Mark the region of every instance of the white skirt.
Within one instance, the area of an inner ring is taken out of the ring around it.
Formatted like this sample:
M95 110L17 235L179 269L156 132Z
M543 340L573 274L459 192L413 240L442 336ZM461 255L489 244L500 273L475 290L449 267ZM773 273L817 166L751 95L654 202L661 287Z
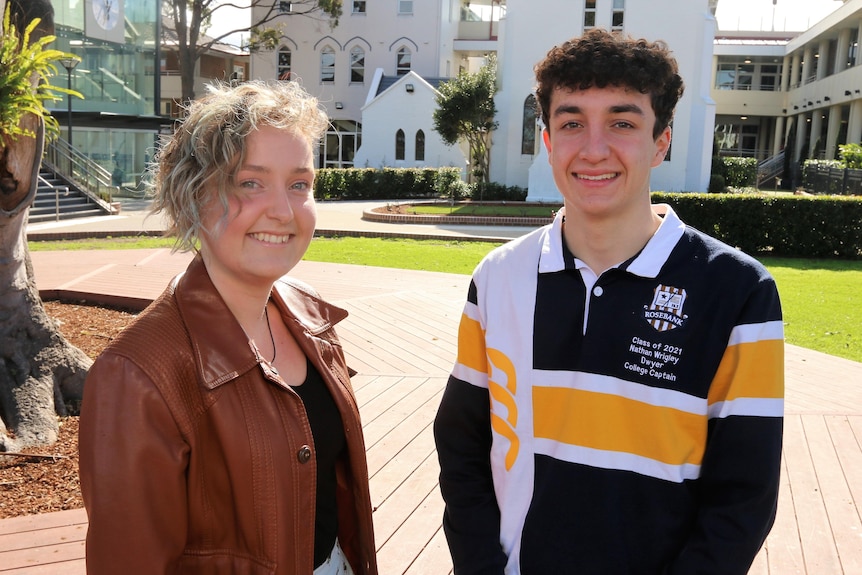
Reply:
M313 575L355 575L343 552L337 539L328 559L322 564L314 570Z

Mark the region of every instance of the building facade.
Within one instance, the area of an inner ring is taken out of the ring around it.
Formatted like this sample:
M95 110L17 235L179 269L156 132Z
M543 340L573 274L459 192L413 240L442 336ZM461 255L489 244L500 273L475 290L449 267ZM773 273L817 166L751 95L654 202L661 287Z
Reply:
M846 0L836 10L807 30L793 33L718 31L716 35L712 71L712 96L716 103L717 111L715 130L716 143L720 154L755 157L762 162L778 154L787 154L791 173L784 175L798 185L799 165L807 159L836 159L841 144L862 142L862 56L859 52L859 41L862 34L862 0Z
M70 141L69 127L71 123L73 146L110 172L123 174L122 181L133 183L144 170L145 163L152 154L164 122L159 116L158 0L52 0L55 14L55 34L57 39L52 47L78 56L82 59L72 70L60 69L60 74L67 77L55 79L54 83L61 86L69 86L83 95L83 99L71 97L71 115L68 96L47 106L57 118L61 127L61 137Z
M436 153L430 141L433 107L424 102L409 114L400 111L411 105L407 91L381 89L377 78L399 78L412 71L433 86L436 80L453 77L462 71L477 71L487 54L497 53L499 91L496 97L499 127L492 136L491 179L502 184L529 187L531 199L557 201L560 197L553 184L533 108L533 66L555 44L582 33L584 29L597 26L652 40L665 39L678 59L688 88L677 112L672 157L654 172L652 187L667 190L705 190L709 178L714 107L709 96L709 71L715 25L713 0L699 0L681 3L671 0L345 0L344 13L337 26L331 27L328 22L290 15L290 2L280 2L283 37L277 50L251 55L251 78L298 80L322 101L333 123L320 155L320 166L356 166L397 165L394 152L400 130L409 142L420 129L426 138L425 160L411 163L433 166L467 163L461 149L452 164L451 154Z

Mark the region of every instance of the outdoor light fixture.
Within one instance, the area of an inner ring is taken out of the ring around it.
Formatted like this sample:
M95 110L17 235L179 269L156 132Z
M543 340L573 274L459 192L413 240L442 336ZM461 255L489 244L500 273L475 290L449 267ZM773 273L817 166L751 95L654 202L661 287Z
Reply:
M409 84L405 84L405 88L406 92L411 93L415 92L414 91L414 85L411 83L407 83Z
M798 105L794 105L794 110L798 110L799 108L799 106Z
M343 103L341 102L335 102L335 108L341 110L339 109L343 109Z
M844 95L847 96L851 96L851 94L852 94L850 90L845 90Z
M70 92L72 87L71 80L72 72L80 62L80 58L74 57L67 57L59 60L67 71L67 87ZM68 102L68 123L67 127L68 133L68 144L71 152L72 144L72 97L71 93L66 95Z
M831 98L829 96L825 96L823 99L828 102L829 101L831 101Z

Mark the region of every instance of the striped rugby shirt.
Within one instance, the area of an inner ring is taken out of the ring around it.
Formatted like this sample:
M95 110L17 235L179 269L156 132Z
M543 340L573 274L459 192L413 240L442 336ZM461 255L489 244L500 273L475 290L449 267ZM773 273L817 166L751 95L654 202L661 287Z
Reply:
M774 520L778 487L783 415L783 326L777 288L767 271L755 260L683 224L669 206L653 206L663 217L662 225L638 255L597 277L567 251L562 238L562 213L552 224L493 250L475 270L459 328L458 357L434 423L445 506L444 526L457 573L572 574L746 573Z

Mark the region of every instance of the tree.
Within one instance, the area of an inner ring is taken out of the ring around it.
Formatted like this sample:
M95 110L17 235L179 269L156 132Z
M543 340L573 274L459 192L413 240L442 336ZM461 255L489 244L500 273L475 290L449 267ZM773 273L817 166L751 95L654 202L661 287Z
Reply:
M471 167L471 181L489 182L491 132L497 128L498 124L494 119L497 111L493 97L497 90L496 79L496 57L489 55L485 64L476 74L462 72L454 79L440 85L436 102L438 107L433 114L434 128L448 145L454 145L463 138L468 142Z
M59 132L56 121L43 106L46 100L58 99L57 92L76 94L50 85L49 78L57 73L56 60L74 55L45 48L54 38L53 9L49 0L10 0L2 2L4 10L0 64L0 452L17 451L26 446L54 443L58 435L57 415L66 415L80 403L85 377L91 361L84 353L69 344L59 333L56 323L46 314L36 286L26 240L26 224L30 206L35 196L46 128L49 136Z
M272 47L279 40L280 30L266 26L281 16L304 16L314 18L328 17L335 25L342 12L342 0L302 0L287 2L276 0L179 0L163 0L162 9L168 20L163 31L163 40L169 35L175 35L180 70L182 98L185 103L195 98L194 83L196 62L214 45L230 35L245 32L251 33L252 40L249 46L252 50ZM209 26L214 15L229 8L240 8L253 10L252 14L261 14L248 26L241 25L236 28L204 41L202 36ZM290 5L290 11L284 11L280 8Z

